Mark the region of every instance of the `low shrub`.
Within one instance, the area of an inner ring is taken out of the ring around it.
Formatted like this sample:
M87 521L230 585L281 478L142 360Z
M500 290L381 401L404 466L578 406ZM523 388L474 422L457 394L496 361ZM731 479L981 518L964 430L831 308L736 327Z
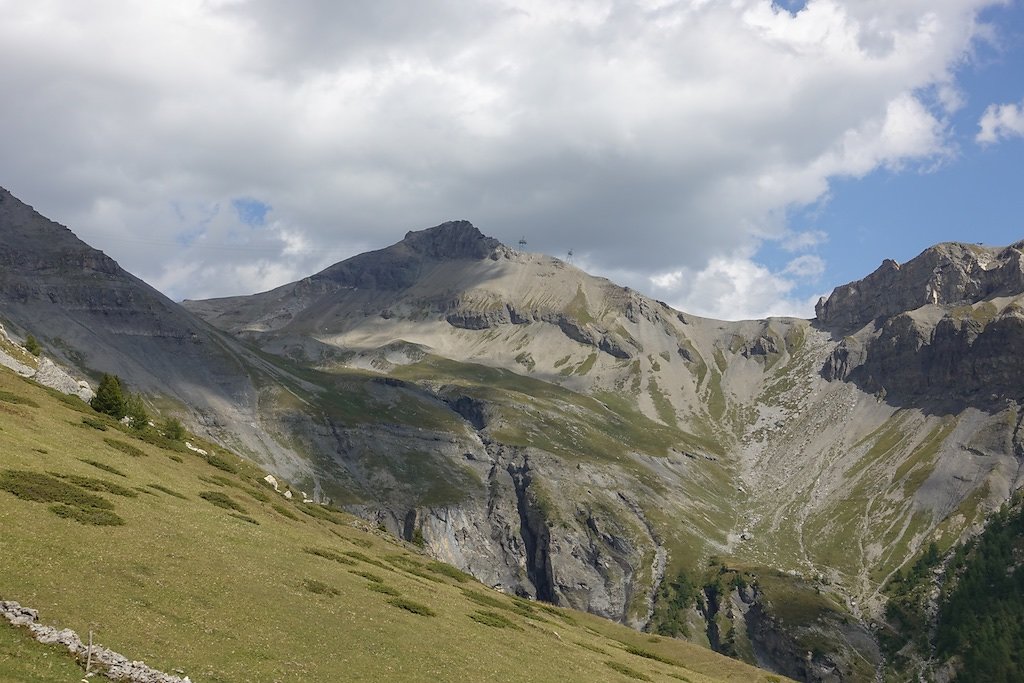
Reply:
M33 400L11 392L0 390L0 400L9 403L30 406L28 407L38 408L39 404Z
M151 483L147 485L148 487L164 493L171 496L181 499L187 499L186 496L160 484Z
M390 571L392 569L385 564L358 551L345 551L343 554L349 557Z
M625 651L633 655L649 659L673 666L681 666L678 662L649 651L633 646L626 646Z
M349 570L352 574L360 576L372 582L379 583L383 583L383 578L377 575L367 571Z
M427 606L402 597L396 597L387 601L391 605L421 616L437 616L433 609Z
M266 503L270 502L270 497L264 493L255 489L247 488L242 489L256 500L260 502Z
M134 490L106 480L78 475L67 475L50 472L51 475L69 481L85 490L102 493L108 493L124 497L135 498L138 494Z
M370 583L366 585L369 590L391 596L399 596L402 594L397 589L382 583Z
M103 440L107 445L120 452L131 457L142 457L146 456L146 453L132 444L112 438L106 437Z
M468 615L470 619L478 623L494 628L510 628L516 630L522 630L521 627L511 620L495 612L481 610Z
M316 556L346 565L355 566L357 562L332 550L318 548L309 547L304 548L304 552Z
M431 561L426 567L429 571L446 576L455 580L460 583L469 581L473 578L464 572L448 564L437 561Z
M107 431L108 425L101 419L90 417L83 417L81 420L81 424L101 431Z
M298 517L283 505L275 503L276 504L272 504L272 508L278 513L287 518L295 521L299 521Z
M80 461L101 470L114 475L127 478L127 475L114 467L95 460L79 458Z
M650 681L653 679L643 673L625 665L611 660L604 662L608 667L628 677L639 680Z
M237 474L239 470L237 465L215 454L206 455L206 461L212 466L223 471L233 474Z
M244 514L248 511L224 493L215 491L203 491L198 494L200 497L214 505L222 508L235 511Z
M120 526L125 524L123 519L111 510L92 507L75 507L64 504L51 505L48 509L59 517L72 519L83 524L101 526Z
M336 596L340 594L340 591L329 585L320 581L312 579L306 579L303 584L303 587L308 591L315 594Z
M259 522L255 519L247 515L231 512L228 516L238 519L247 523L255 525L259 525Z
M22 500L38 502L61 503L74 507L91 507L105 509L113 509L113 504L109 501L86 491L74 484L48 474L26 471L6 470L0 473L0 490L6 490Z

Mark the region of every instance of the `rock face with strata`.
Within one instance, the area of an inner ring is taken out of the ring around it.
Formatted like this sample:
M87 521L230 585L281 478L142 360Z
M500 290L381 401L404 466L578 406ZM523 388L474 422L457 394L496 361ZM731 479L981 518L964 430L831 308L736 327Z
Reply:
M1024 360L1017 351L1024 342L1024 328L1022 242L1005 248L987 248L976 245L946 244L933 247L903 266L889 260L864 280L839 287L817 306L819 325L845 334L821 370L826 378L852 381L864 389L903 403L922 400L990 407L1024 398L1020 379L1024 374Z
M180 416L191 426L229 440L251 457L274 463L287 472L295 455L281 446L259 423L254 377L266 372L235 340L213 328L119 266L114 260L78 239L70 230L44 217L0 187L0 318L23 336L31 332L60 365L78 369L96 382L104 372L119 375L133 391L170 398L185 410ZM67 385L58 368L42 363L39 370L49 380Z

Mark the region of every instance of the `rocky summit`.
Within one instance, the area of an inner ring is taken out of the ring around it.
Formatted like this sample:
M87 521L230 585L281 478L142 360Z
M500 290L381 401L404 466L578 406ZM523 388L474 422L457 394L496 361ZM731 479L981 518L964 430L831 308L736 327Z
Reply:
M511 249L462 220L408 233L398 244L343 261L306 278L260 294L173 304L64 231L59 234L77 256L36 246L30 235L63 231L4 193L0 202L0 234L22 235L18 251L5 251L0 315L84 373L115 372L153 398L174 396L177 413L194 429L293 480L315 500L341 506L505 592L585 610L641 629L681 637L802 680L873 680L876 673L896 670L890 647L900 630L887 617L888 587L934 543L946 549L973 536L1024 481L1021 423L1024 274L1020 243L1000 249L960 244L939 244L902 266L889 260L865 279L839 287L818 304L816 318L724 322L692 316L551 257Z

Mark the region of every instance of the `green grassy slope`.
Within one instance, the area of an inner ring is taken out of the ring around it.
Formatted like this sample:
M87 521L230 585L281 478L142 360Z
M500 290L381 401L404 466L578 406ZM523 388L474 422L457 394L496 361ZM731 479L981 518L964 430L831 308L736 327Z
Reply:
M101 644L164 671L185 670L196 682L389 680L394 681L627 681L631 680L770 681L776 677L692 645L636 632L585 614L518 600L494 591L339 512L285 500L262 482L262 471L217 448L208 459L182 448L167 449L139 440L109 424L104 432L82 421L105 426L88 407L81 407L0 369L0 596L39 610L43 623L93 633ZM53 650L30 642L6 625L0 625L0 675L16 680L71 681Z

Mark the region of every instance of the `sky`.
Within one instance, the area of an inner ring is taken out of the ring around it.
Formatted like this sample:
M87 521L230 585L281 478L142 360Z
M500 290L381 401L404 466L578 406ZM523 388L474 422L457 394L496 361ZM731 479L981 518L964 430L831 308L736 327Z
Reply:
M508 244L564 258L572 251L574 264L695 314L727 319L788 315L811 317L817 297L872 271L887 257L904 262L935 242L952 240L1002 245L1024 239L1024 0L688 0L438 0L400 1L124 0L0 0L0 184L174 299L250 294L300 279L344 258L399 241L406 232L461 218Z

